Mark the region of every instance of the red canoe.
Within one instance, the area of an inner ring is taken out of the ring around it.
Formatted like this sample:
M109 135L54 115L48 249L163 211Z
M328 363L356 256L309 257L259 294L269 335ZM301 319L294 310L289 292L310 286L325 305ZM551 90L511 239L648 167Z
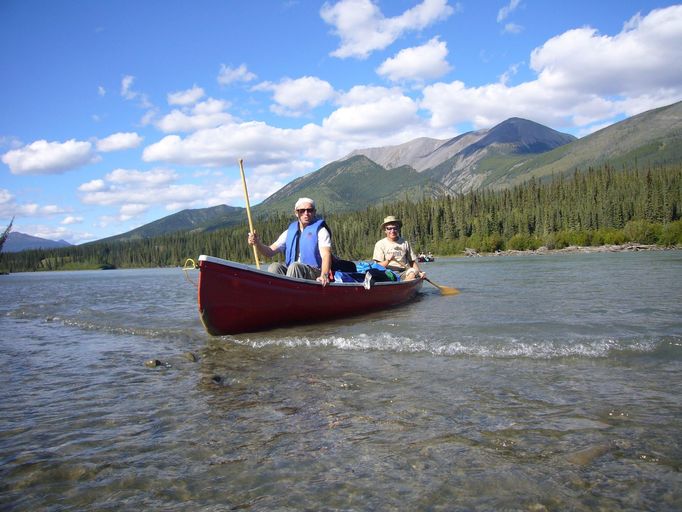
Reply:
M367 290L362 283L331 283L325 287L316 281L296 279L255 269L245 265L202 254L199 258L199 272L198 297L200 317L208 333L212 335L221 335L260 331L296 324L308 324L365 313L392 307L412 299L421 288L422 278L409 281L373 283Z

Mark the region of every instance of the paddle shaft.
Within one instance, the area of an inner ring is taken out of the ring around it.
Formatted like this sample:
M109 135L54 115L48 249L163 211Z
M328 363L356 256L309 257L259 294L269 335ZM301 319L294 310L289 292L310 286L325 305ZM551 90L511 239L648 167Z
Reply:
M240 170L244 193L246 209L249 227L249 231L254 234L254 229L251 215L249 198L246 180L243 165L243 159L239 159L239 164ZM254 256L257 268L260 269L260 265L259 261L258 252L256 247L254 244L253 248Z
M454 295L459 293L458 289L437 284L426 277L423 277L423 279L440 290L441 295ZM399 264L404 268L409 268L402 263L392 258L392 260Z

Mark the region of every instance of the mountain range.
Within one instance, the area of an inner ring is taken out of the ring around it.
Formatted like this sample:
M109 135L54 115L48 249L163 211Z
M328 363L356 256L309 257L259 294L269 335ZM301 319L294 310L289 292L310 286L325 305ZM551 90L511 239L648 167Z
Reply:
M2 248L2 252L10 253L13 252L20 252L24 250L39 249L53 249L70 246L71 244L63 240L55 241L34 236L15 231L11 231L8 235Z
M359 149L306 175L294 180L251 209L254 218L280 212L291 213L296 197L314 197L320 211L344 212L405 198L418 199L423 197L459 194L482 188L499 189L513 186L533 177L540 180L590 167L598 167L607 163L615 168L682 163L682 101L633 116L579 139L526 119L510 118L489 129L467 132L451 139L441 140L422 137L399 145ZM177 231L208 231L246 223L244 208L220 205L208 208L184 210L122 234L104 239L110 241L146 238Z

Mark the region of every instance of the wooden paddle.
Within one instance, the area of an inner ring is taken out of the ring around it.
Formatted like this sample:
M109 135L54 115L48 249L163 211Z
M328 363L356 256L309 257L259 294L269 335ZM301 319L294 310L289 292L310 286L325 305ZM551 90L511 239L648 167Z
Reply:
M249 227L250 232L253 233L254 231L250 208L249 198L245 176L243 165L243 159L239 159L239 164L241 176L245 198L245 202L246 208ZM260 266L258 254L256 246L254 244L253 249L255 259L256 267L260 270Z
M458 289L437 284L426 277L422 278L440 290L442 296L451 295L455 295L460 293ZM403 268L407 269L408 267L393 258L390 259L398 264Z
M426 277L422 278L440 290L442 296L443 295L455 295L460 293L458 289L441 285L438 284L432 281L429 278Z

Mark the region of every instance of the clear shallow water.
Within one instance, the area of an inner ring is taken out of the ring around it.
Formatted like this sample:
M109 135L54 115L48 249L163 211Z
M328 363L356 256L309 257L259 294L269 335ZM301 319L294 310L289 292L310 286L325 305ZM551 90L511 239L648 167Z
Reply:
M196 291L179 269L49 273L0 276L0 507L4 510L122 510L503 510L678 510L682 508L682 385L682 251L664 252L445 259L423 265L434 282L459 288L462 294L444 298L427 283L418 299L408 306L339 322L232 337L212 338L204 333L196 312ZM150 369L144 363L153 357L164 364Z

